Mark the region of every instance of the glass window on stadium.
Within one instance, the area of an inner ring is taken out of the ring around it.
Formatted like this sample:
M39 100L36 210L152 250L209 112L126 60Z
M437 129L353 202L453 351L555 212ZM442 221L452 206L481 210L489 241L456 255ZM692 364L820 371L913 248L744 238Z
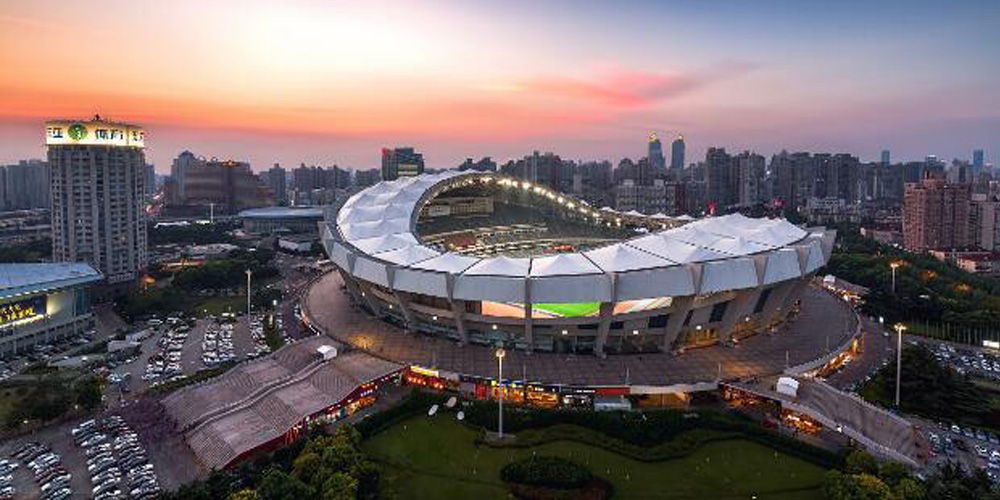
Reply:
M662 315L653 316L648 319L648 328L652 329L657 328L666 328L669 318L670 314L666 314Z
M586 303L538 303L532 304L532 319L549 319L583 317L598 317L600 309L600 302L588 302ZM519 318L525 318L524 311L525 307L523 303L482 301L482 314L488 316Z
M609 344L616 344L616 352L622 354L656 353L660 351L660 344L663 339L662 333L657 335L651 334L647 331L639 330L631 330L615 337L609 338Z
M730 301L726 301L713 305L710 316L709 321L713 323L716 322L722 321Z
M672 297L659 297L652 298L622 301L615 304L614 313L616 315L647 311L657 309L665 308L670 306L672 302Z

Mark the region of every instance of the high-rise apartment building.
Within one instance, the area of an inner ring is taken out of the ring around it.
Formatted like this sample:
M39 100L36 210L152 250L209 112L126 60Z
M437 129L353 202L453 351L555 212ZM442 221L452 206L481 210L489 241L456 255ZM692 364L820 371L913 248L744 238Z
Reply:
M382 159L381 172L382 180L394 180L400 177L410 177L422 174L424 171L424 162L423 155L417 152L411 147L403 148L382 148Z
M41 160L22 160L16 164L0 167L0 210L19 210L39 208L50 208L50 176L48 164Z
M728 154L724 148L710 147L706 153L705 168L707 187L707 202L709 206L719 210L735 205L738 201L738 179L732 156Z
M1000 202L996 197L981 193L972 193L969 211L969 246L979 249L989 251L1000 250Z
M216 214L234 214L244 209L265 206L273 203L273 197L269 189L261 183L257 176L252 171L249 163L241 161L211 159L213 160L200 160L185 167L179 189L183 194L180 200L180 205L193 206L209 206L214 208Z
M656 133L651 133L649 137L648 148L648 155L647 157L651 166L655 169L664 169L666 166L666 161L663 152L662 144Z
M678 135L676 139L672 142L671 149L671 169L682 169L685 165L685 156L686 144L683 135Z
M973 150L972 169L973 167L973 175L977 176L983 172L985 160L984 155L984 150L980 149Z
M884 165L888 165L890 164L891 156L890 150L886 149L885 149L881 151L881 153L880 162Z
M276 202L280 204L287 202L287 171L276 162L273 166L262 175L264 183L270 188Z
M965 248L969 246L969 231L970 189L969 185L951 184L940 178L925 178L920 183L906 183L904 194L903 219L904 247L910 251L945 250Z
M144 133L139 126L106 121L96 117L91 121L51 121L46 123L46 139L51 187L53 260L61 262L87 262L103 273L108 283L122 283L136 279L146 262L147 236L142 207L145 187Z

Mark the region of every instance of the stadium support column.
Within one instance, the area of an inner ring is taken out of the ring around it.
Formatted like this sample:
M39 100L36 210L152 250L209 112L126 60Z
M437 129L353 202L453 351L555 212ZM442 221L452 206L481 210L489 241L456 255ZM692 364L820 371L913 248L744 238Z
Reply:
M595 354L603 357L605 356L604 349L609 335L610 325L613 318L614 306L618 299L617 290L618 292L618 281L617 274L611 273L607 273L610 290L610 301L600 303L599 314L598 334L595 343Z
M455 322L455 326L460 338L460 345L466 345L468 342L468 338L465 321L465 300L452 300L451 305L453 317Z
M534 347L533 328L533 316L532 312L533 308L531 296L531 278L529 277L524 280L525 285L524 296L524 315L525 313L524 327L525 339L528 345L527 352L532 352Z
M734 328L738 323L746 320L752 311L760 292L759 288L739 290L727 308L720 325L719 342L731 341Z
M783 282L773 287L762 312L760 320L761 325L765 327L771 324L779 314L787 311L784 302L794 288L797 282L796 280L792 280Z
M782 306L783 314L787 315L790 310L792 305L801 295L812 279L812 275L808 276L804 276L795 282L789 292L784 299Z
M410 302L410 297L408 293L399 291L394 289L393 294L397 301L406 321L406 329L408 333L416 333L416 326L415 319L409 306Z
M695 296L684 296L682 297L674 297L672 300L671 308L665 329L661 350L668 353L672 347L684 324L684 322L694 303Z
M614 302L600 302L598 332L595 344L595 354L602 357L605 356L604 350L609 334L610 326L613 316L614 306Z
M340 269L339 272L344 283L349 293L352 297L359 305L364 304L374 315L378 315L378 310L371 298L369 293L365 293L365 291L361 284L360 284L344 270Z
M455 299L455 276L449 273L446 277L446 287L447 295L452 312L453 318L455 322L455 326L460 338L460 345L464 345L468 344L468 336L465 321L466 301L462 299Z

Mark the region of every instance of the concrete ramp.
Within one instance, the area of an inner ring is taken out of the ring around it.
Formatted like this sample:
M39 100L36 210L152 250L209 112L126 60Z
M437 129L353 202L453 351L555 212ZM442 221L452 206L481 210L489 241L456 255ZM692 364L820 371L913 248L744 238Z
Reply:
M774 391L775 377L770 377L755 384L731 383L723 384L742 391L780 402L783 408L803 414L817 421L829 429L840 432L856 441L871 453L882 458L897 461L913 467L920 467L920 462L917 445L919 433L909 421L863 400L855 395L841 391L819 380L805 377L795 377L800 382L796 399Z

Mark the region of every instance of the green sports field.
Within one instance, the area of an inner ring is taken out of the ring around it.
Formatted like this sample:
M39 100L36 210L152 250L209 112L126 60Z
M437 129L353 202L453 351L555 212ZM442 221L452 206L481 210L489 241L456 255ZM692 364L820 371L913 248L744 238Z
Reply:
M597 302L587 302L585 303L541 303L533 304L533 308L536 313L540 313L547 314L558 317L579 317L594 316L598 315L600 304Z
M375 436L363 444L367 453L380 464L382 472L381 496L385 498L466 498L480 500L511 498L499 478L499 470L507 463L536 453L570 458L584 464L594 473L611 481L615 489L615 498L716 499L763 499L800 500L824 498L821 488L825 472L822 468L746 440L731 440L708 443L686 457L658 462L640 462L607 450L571 441L556 441L533 447L498 449L475 445L477 432L456 422L453 413L440 413L434 417L421 416L410 418Z

